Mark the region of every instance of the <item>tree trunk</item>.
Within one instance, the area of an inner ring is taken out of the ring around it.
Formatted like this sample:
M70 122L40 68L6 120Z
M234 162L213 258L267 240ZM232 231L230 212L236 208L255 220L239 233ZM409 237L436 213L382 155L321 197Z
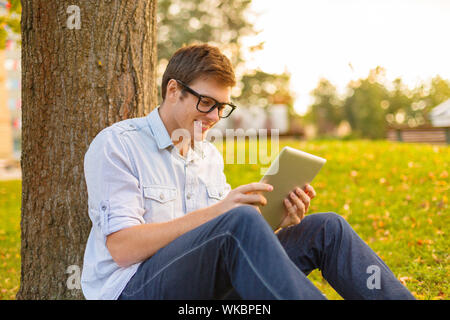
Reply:
M83 299L79 285L80 270L83 264L84 249L91 226L87 210L87 192L84 178L83 163L84 155L91 141L100 130L119 120L147 115L157 102L156 82L156 0L129 1L125 0L22 0L22 130L22 176L21 249L21 283L17 299Z

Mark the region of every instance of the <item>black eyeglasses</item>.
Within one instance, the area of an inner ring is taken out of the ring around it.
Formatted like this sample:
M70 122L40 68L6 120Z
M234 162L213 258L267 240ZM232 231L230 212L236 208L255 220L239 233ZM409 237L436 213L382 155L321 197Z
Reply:
M229 117L236 107L236 106L230 103L222 103L218 101L211 97L202 95L193 90L180 80L176 80L184 89L190 93L198 98L196 109L200 112L204 113L208 113L212 111L218 107L219 117L221 118L225 118Z

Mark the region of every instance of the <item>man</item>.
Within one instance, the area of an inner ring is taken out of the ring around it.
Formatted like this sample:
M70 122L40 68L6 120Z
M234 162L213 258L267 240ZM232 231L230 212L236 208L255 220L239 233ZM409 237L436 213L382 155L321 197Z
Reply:
M235 107L230 101L231 89L235 84L234 72L229 60L216 48L208 45L195 45L180 48L170 60L162 80L162 103L146 117L124 120L101 131L92 142L85 156L85 175L89 198L89 215L92 222L92 229L86 247L82 277L82 290L87 299L218 299L231 298L254 299L324 299L323 295L305 276L318 267L326 279L346 299L410 299L414 297L398 281L386 265L355 233L345 220L333 213L320 213L304 216L315 193L313 187L296 188L285 200L283 229L275 235L256 207L267 203L263 192L271 192L272 186L261 183L250 183L231 190L223 172L224 165L222 156L215 147L204 139L207 132L222 118L229 116ZM368 268L376 268L379 283L368 285Z

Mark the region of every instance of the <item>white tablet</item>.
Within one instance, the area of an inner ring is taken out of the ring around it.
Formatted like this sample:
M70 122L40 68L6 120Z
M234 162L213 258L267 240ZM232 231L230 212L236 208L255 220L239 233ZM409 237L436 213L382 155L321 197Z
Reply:
M310 184L325 163L326 159L289 147L284 147L276 158L272 163L260 182L271 184L275 188L270 192L263 193L267 200L267 205L259 207L262 214L273 230L278 229L281 223L283 217L284 207L283 201L288 195L292 191L297 187L303 188L306 184Z

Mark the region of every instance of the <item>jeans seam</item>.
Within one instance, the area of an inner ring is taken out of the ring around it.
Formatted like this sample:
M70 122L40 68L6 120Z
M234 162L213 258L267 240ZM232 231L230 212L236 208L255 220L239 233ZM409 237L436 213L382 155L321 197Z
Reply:
M230 233L228 233L237 243L239 247L242 251L244 253L244 257L247 261L250 267L260 280L263 284L272 294L275 297L279 300L283 300L282 299L278 294L276 294L274 289L267 283L256 269L249 258L245 250L241 245L239 240L233 235Z
M130 293L122 292L126 296L136 295L135 294L140 291L163 271L178 260L190 253L199 248L210 241L214 240L219 237L226 235L229 232L225 232L217 235L211 238L206 240L197 246L185 252L173 259L163 267L156 272L153 276L144 283L143 283L141 287L133 292L134 293Z
M262 277L253 265L250 260L247 254L241 245L239 240L233 235L229 232L224 232L206 240L197 246L191 249L177 257L172 260L163 267L156 272L153 276L144 283L136 290L131 293L127 293L125 289L122 293L125 296L130 296L134 295L140 291L145 287L163 271L171 265L183 257L204 245L209 242L217 238L228 235L236 241L238 245L239 249L241 249L244 254L244 258L245 258L250 267L264 285L277 299L281 300L282 298L277 295L272 288Z

